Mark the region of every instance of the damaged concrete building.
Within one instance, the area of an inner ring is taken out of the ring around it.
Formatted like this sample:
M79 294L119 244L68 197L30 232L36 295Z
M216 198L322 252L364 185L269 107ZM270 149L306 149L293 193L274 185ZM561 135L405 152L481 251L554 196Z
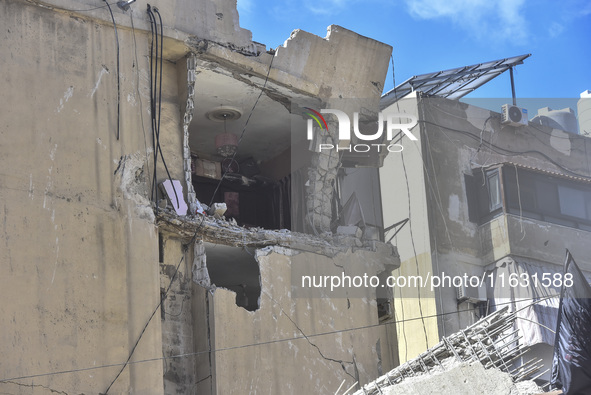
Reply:
M539 120L549 112L544 110L530 120L524 110L532 112L541 101L518 99L518 106L509 98L506 105L491 106L491 99L473 99L470 103L457 100L494 76L520 64L528 55L516 57L415 77L385 95L382 102L384 111L404 111L417 117L416 141L406 140L404 151L399 155L388 155L380 172L382 182L382 201L397 201L396 205L384 205L384 222L386 226L408 219L408 223L393 238L399 250L401 266L394 274L401 277L418 276L429 280L421 287L398 287L394 292L400 363L408 361L438 343L440 339L470 325L491 312L506 306L518 312L515 327L520 329L520 345L532 347L526 357L542 360L546 373L539 377L541 385L549 381L560 290L566 249L570 250L586 277L591 273L589 236L591 229L591 139L578 133L573 111L562 110L575 121L546 123Z
M509 307L505 306L495 312L482 318L466 328L443 338L439 343L363 387L352 395L374 395L385 394L389 395L447 393L460 394L527 395L541 394L543 390L532 380L523 380L541 369L540 361L530 360L528 364L514 367L512 362L520 355L527 351L526 347L515 341L520 330L515 328L517 313L509 313Z
M304 149L305 154L291 155L295 147L307 147L302 102L309 106L339 108L339 99L360 97L378 107L392 47L333 25L324 39L299 30L274 51L252 41L250 32L239 27L235 1L217 0L190 1L184 0L112 4L96 0L6 0L1 3L2 36L0 65L4 73L0 134L2 224L1 285L6 301L0 309L0 392L13 394L76 393L332 393L342 384L366 383L398 364L395 327L378 323L388 317L388 297L378 300L376 288L363 288L354 298L291 294L293 265L303 265L310 273L325 268L379 275L400 266L396 248L380 241L381 206L368 221L367 234L335 235L334 197L349 201L358 182L377 179L376 157L331 157ZM344 164L370 166L360 181L338 169ZM221 210L216 216L192 215L203 208L200 202ZM338 178L344 180L338 194L334 186ZM294 203L292 189L302 192ZM302 134L291 133L295 122Z

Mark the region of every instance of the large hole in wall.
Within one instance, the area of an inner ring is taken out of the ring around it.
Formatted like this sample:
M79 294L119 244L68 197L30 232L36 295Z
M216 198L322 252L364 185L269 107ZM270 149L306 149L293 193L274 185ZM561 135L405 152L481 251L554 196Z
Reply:
M258 263L254 256L255 250L248 250L244 248L227 246L219 244L208 243L204 243L207 267L211 281L216 287L227 289L236 293L236 304L250 311L258 310L261 291L260 272Z
M292 202L291 186L292 182L292 169L291 146L295 141L309 146L305 138L306 119L300 115L292 116L291 109L292 100L296 98L303 100L308 97L265 80L264 75L254 76L248 68L242 69L237 65L230 66L198 58L193 62L177 62L178 71L182 81L194 82L194 88L181 87L179 91L193 94L194 108L187 127L192 170L191 181L197 200L203 204L225 203L226 209L224 216L247 228L260 227L267 229L295 229L292 223L291 206L300 202ZM195 68L192 81L187 79L187 67ZM298 133L292 133L292 122L299 122ZM318 109L319 99L313 99L315 104L305 103ZM264 53L265 62L271 62L272 56ZM304 160L296 169L302 167L308 161ZM264 85L265 94L261 94Z

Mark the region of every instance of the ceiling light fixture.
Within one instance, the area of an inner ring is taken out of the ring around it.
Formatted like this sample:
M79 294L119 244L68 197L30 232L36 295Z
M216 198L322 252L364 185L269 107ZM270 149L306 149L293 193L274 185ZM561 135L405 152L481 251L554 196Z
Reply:
M216 135L215 140L216 150L222 157L227 158L234 156L237 150L238 142L238 137L234 134L228 133L226 129L227 115L223 115L224 119L224 133Z
M235 134L227 132L227 122L236 120L241 117L242 113L239 109L226 106L221 106L210 111L205 114L206 118L212 121L219 122L224 122L224 132L215 136L215 143L216 149L218 154L225 158L230 158L237 152L238 138Z
M236 108L224 106L222 106L209 111L205 115L208 119L212 121L222 122L229 121L234 121L240 118L242 114L242 112Z
M135 2L137 0L130 0L124 1L126 0L121 0L117 2L117 6L121 9L125 11L129 10L131 4Z

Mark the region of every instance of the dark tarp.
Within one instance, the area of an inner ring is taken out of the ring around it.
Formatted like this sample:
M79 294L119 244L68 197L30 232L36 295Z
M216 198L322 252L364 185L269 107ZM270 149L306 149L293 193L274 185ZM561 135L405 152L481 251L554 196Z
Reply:
M559 309L557 325L551 383L555 388L563 390L565 395L591 394L591 287L585 279L570 253L567 251ZM569 283L567 275L572 275L572 284Z

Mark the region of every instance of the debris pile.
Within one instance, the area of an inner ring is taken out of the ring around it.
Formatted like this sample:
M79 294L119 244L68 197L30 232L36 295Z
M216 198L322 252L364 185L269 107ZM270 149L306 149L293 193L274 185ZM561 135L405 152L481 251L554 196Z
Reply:
M232 218L229 222L223 216L214 214L213 216L195 215L179 216L172 210L167 208L158 212L156 216L158 226L162 229L173 233L187 241L197 238L203 241L240 247L261 248L268 246L278 246L290 248L302 251L312 252L332 257L351 248L374 250L387 248L392 256L398 256L397 252L391 244L386 244L373 240L360 240L353 235L343 235L339 234L333 235L328 233L318 236L295 232L284 229L274 230L259 228L247 228L238 226ZM220 211L221 206L212 206L214 210Z
M406 362L373 382L365 385L354 394L357 395L406 394L394 389L403 382L411 384L417 377L424 376L426 380L433 374L453 371L458 365L474 367L474 363L482 365L483 369L492 369L504 374L511 383L517 383L536 373L542 369L541 360L530 360L516 367L514 363L530 349L520 346L518 330L514 329L516 314L508 312L507 306L483 318L471 326L448 337L444 337L441 342L424 352L414 359ZM510 388L506 394L519 394L528 392L516 392ZM470 381L474 376L470 375L465 377ZM533 380L545 372L530 379ZM541 392L537 387L534 391Z

